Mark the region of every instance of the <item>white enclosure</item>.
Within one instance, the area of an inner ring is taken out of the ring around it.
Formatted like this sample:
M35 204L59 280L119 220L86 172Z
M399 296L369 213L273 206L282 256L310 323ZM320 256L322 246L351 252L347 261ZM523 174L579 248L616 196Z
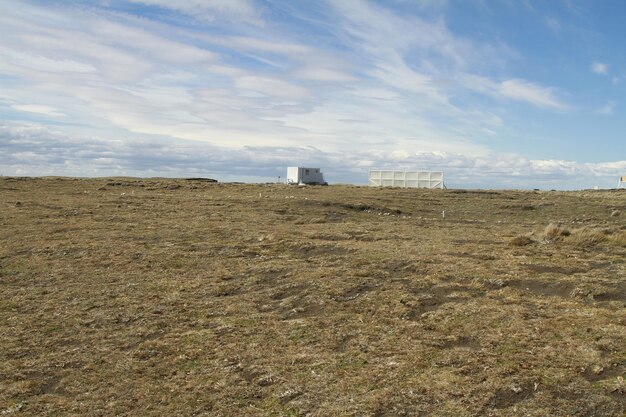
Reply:
M621 188L622 186L622 185L626 184L626 176L620 176L618 183L618 188Z
M420 188L444 188L444 177L442 171L415 171L393 170L369 170L368 186L385 187Z
M295 167L288 167L287 172L287 184L324 184L325 182L322 173L319 168Z

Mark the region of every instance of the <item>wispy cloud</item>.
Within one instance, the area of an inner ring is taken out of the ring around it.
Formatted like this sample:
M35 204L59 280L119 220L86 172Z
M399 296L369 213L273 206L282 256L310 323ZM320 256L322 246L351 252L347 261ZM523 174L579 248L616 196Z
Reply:
M251 0L177 0L173 1L169 0L130 0L130 1L147 5L157 6L174 10L195 18L207 21L214 21L217 19L225 19L258 25L263 24L258 8Z
M612 115L614 111L615 105L616 107L616 102L612 101L609 101L602 107L596 111L596 113L606 115Z
M65 115L56 108L44 105L30 104L15 104L10 107L16 110L25 112L41 114L49 116L58 117L64 116Z
M557 19L553 17L547 16L545 16L545 25L553 31L557 33L561 31L562 30L562 26L561 22Z
M247 90L257 92L266 96L273 97L288 98L297 99L307 97L309 94L306 89L295 84L273 77L253 75L247 75L235 79L235 86L241 90Z
M568 109L567 105L557 98L555 89L551 87L544 87L528 81L520 79L512 79L501 82L498 92L505 97L515 100L527 102L539 107L551 108L561 110Z
M459 74L457 78L460 84L465 88L490 96L524 102L542 108L558 110L566 110L571 107L559 97L556 88L543 86L523 79L511 79L497 82L485 77L468 74Z
M608 65L604 63L595 61L591 65L591 71L597 74L602 75L606 75L608 72Z
M133 0L132 8L122 2L95 2L82 5L23 1L18 8L0 5L2 40L0 47L0 118L6 122L1 140L4 173L108 175L112 173L139 175L200 175L209 166L225 179L251 171L272 177L286 165L301 163L331 166L343 181L371 166L449 168L468 184L489 184L485 172L500 174L510 169L510 185L537 175L544 179L542 163L494 152L495 147L513 149L506 136L510 114L532 106L538 114L550 115L579 107L567 88L536 78L519 68L524 56L514 48L491 37L472 37L466 32L452 30L444 12L454 4L435 0L384 3L360 0L284 3L237 0ZM555 163L549 175L564 174L569 163ZM575 162L574 168L593 178L596 173ZM615 111L615 103L608 103L605 112Z

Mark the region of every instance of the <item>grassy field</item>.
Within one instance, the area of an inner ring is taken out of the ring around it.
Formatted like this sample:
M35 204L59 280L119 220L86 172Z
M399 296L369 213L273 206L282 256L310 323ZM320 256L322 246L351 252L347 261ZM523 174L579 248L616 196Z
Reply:
M277 185L211 184L203 181L114 178L109 179L0 178L0 415L381 416L626 416L626 191L547 192L383 189L350 186L300 187Z

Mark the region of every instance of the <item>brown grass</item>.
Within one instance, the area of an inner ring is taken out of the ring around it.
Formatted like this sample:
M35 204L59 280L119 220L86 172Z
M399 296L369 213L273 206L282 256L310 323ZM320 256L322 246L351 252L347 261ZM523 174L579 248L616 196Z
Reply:
M624 416L626 363L626 230L621 216L606 216L611 208L624 207L625 192L552 192L378 189L350 186L308 187L214 184L198 181L123 178L84 180L65 178L22 179L1 178L0 189L0 415L347 416ZM507 236L543 236L537 226L559 221L545 232L557 244L512 245Z
M608 242L612 245L622 247L626 247L626 230L623 230L616 232L608 236Z
M568 243L580 247L587 247L594 246L602 242L607 241L607 236L609 235L609 231L605 229L587 228L583 228L579 229L576 229L572 232L570 237L568 239Z
M544 237L546 241L551 242L560 240L564 237L568 236L572 233L568 229L558 224L551 223L544 229Z
M518 235L510 240L508 244L515 246L525 246L534 243L534 241L529 237L525 235Z

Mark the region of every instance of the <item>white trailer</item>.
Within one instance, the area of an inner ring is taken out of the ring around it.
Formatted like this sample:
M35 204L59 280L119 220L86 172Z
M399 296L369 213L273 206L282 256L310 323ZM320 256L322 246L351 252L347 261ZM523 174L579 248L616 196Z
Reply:
M413 188L436 188L445 189L443 171L416 171L394 170L370 170L368 177L368 185L378 187L390 187Z
M323 175L319 168L297 167L287 167L287 184L295 184L302 185L306 184L315 185L325 185L326 183L324 180Z

